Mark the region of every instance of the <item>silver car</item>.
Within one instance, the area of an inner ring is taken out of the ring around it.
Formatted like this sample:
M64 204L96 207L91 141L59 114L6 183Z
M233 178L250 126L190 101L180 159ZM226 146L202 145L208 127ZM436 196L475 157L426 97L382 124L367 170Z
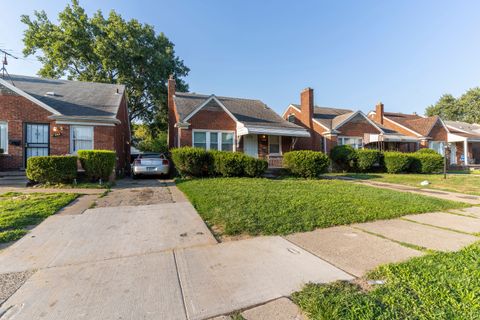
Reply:
M166 176L169 174L170 166L170 162L164 154L156 153L148 153L139 155L133 162L132 167L132 177L135 179L142 175L151 175Z

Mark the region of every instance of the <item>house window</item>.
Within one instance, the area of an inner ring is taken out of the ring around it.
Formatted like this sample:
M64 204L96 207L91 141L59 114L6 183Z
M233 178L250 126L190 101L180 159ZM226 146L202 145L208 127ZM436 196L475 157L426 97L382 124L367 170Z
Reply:
M0 122L0 149L4 150L3 151L3 153L7 153L8 151L8 124L5 122Z
M233 151L234 134L232 133L222 133L222 140L221 142L222 146L221 150L224 151Z
M295 123L295 116L294 114L290 114L287 119L289 122L294 123Z
M71 126L71 153L76 154L78 150L92 150L94 145L93 140L93 127L89 126Z
M268 138L269 154L280 154L280 137L278 136L269 136Z
M338 137L338 144L341 145L349 145L353 147L354 149L358 149L363 148L363 139L358 137Z
M207 132L194 132L193 135L193 146L197 148L207 149Z
M445 143L442 141L430 141L429 144L429 148L435 151L443 156L444 156L444 151Z
M233 132L208 131L204 131L194 130L193 133L192 145L195 147L210 150L235 151L234 144L235 146L234 140L235 140Z

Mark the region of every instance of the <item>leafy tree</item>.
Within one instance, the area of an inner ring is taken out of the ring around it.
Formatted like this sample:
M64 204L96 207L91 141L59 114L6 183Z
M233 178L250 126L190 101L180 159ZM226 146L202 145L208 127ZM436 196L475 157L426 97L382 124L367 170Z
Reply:
M165 131L161 131L156 128L152 128L144 124L133 124L133 143L140 151L161 152L168 152L167 138L167 134Z
M59 78L64 76L73 80L126 84L130 119L153 123L161 129L166 129L167 120L167 78L172 73L177 81L177 91L184 91L189 88L181 78L187 75L189 71L180 58L175 55L174 45L163 33L157 34L153 26L141 23L134 19L127 21L114 11L105 18L100 10L90 18L76 0L72 0L72 3L59 13L57 24L51 22L44 11L35 11L33 20L27 15L22 15L21 20L27 27L24 33L24 48L23 52L25 56L34 55L39 51L38 60L43 64L38 74L44 77Z
M463 113L462 121L473 123L480 123L480 87L469 89L469 90L460 97L457 102L458 107Z
M450 94L444 94L435 105L429 106L426 110L427 116L438 115L446 120L461 121L472 123L480 123L480 87L470 89L463 94L460 98L456 99Z
M445 94L433 105L427 107L426 112L427 116L432 116L437 115L444 119L449 120L460 120L461 116L461 113L457 105L457 101L453 95L449 94Z

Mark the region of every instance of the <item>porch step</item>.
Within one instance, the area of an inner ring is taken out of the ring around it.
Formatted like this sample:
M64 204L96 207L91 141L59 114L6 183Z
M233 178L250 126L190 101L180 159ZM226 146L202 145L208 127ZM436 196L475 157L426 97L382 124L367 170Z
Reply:
M283 168L268 168L263 175L263 177L267 178L271 178L272 179L277 178L282 175L282 172Z
M28 183L28 180L25 174L25 172L21 171L11 171L7 172L0 172L0 186L5 187L26 187Z

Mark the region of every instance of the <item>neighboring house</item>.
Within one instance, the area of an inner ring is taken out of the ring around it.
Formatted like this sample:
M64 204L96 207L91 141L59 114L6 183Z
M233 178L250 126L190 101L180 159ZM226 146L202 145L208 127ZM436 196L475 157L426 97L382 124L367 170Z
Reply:
M451 154L456 156L450 158L450 163L453 165L461 165L466 166L480 164L480 124L472 124L456 121L444 121L449 130L448 139Z
M293 149L298 138L309 137L308 131L301 127L284 120L264 103L257 100L190 93L175 92L175 81L171 76L168 82L168 109L169 123L168 142L170 148L188 146L192 146L212 150L237 151L243 152L254 157L268 159L270 167L278 167L282 165L282 154Z
M25 169L27 158L35 156L77 154L77 150L103 149L116 151L117 157L116 172L127 169L130 149L130 129L125 90L125 86L121 85L49 79L16 75L12 75L7 79L0 79L0 148L4 150L0 160L0 170L14 170Z
M419 148L430 148L443 155L448 141L448 129L440 117L436 116L428 117L421 116L417 114L405 114L401 113L385 112L383 103L379 103L376 107L375 111L371 111L368 115L368 117L377 123L389 129L394 130L402 134L418 141L418 145L414 149L400 150L408 152L417 150Z
M302 126L310 132L311 136L308 138L301 138L295 145L295 149L310 149L320 151L327 153L336 145L349 145L357 149L365 147L384 150L388 150L392 149L399 144L408 146L409 144L416 143L418 139L412 138L407 136L376 123L367 117L363 112L346 109L332 108L315 106L314 101L314 91L310 87L301 92L300 98L301 104L290 104L283 113L283 118L291 122Z

